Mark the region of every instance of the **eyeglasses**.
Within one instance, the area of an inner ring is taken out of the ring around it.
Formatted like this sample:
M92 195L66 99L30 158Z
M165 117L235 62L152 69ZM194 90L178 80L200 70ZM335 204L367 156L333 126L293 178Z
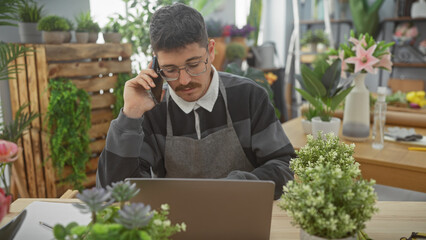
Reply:
M159 70L159 74L167 81L174 81L180 78L180 72L183 68L190 76L198 76L206 72L207 68L208 58L204 61L200 61L188 63L181 67L175 66L163 68ZM205 52L208 53L208 51Z

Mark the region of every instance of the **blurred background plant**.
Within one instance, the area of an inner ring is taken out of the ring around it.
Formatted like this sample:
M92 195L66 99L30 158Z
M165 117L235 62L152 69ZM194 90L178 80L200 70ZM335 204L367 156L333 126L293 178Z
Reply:
M248 67L246 70L242 70L241 67L234 63L232 63L227 65L225 72L226 72L245 77L252 80L265 89L268 94L270 102L273 104L277 118L280 119L281 115L280 111L275 107L274 96L273 89L272 91L271 87L266 79L265 80L264 72L258 69L252 67Z
M32 0L18 0L18 5L17 3L18 9L18 17L21 22L27 22L36 23L42 18L44 14L44 9L43 11L44 6L42 5L39 6L38 3Z

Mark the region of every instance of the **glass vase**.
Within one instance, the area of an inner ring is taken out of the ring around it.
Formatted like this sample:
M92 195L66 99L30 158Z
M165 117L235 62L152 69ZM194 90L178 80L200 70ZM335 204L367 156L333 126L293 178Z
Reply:
M350 93L346 96L344 110L342 134L344 138L354 141L364 141L368 139L370 134L370 103L369 92L365 85L365 81L366 73L360 73L355 75L354 82L354 87Z

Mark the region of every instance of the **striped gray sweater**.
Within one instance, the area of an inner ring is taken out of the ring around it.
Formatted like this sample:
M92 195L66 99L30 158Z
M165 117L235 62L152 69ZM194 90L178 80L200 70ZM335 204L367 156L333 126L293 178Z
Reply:
M245 154L255 169L250 173L248 178L266 180L271 180L275 182L275 200L282 194L282 186L293 179L293 174L289 167L290 159L295 156L294 150L275 115L274 109L265 90L251 80L227 73L219 72L219 76L224 84L227 94L229 110L233 125ZM160 177L164 177L167 170L164 166L164 154L166 134L166 104L164 100L139 119L129 119L121 112L117 119L112 120L106 141L106 145L99 159L97 177L97 185L103 187L117 181L130 177L150 177L150 167ZM200 121L201 138L226 127L226 115L224 101L220 92L211 113L201 107L197 109ZM184 136L197 139L194 112L186 114L169 98L169 112L171 117L174 136ZM242 174L239 178L247 178Z

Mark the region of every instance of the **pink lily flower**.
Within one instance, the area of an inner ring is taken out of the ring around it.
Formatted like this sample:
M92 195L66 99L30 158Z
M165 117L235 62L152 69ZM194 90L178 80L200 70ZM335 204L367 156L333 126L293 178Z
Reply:
M364 49L367 45L366 41L365 40L365 36L363 36L361 40L355 39L357 38L350 37L349 40L351 42L355 45L354 46L352 50L355 50L357 45L361 44L361 45Z
M360 44L356 46L356 55L357 56L346 59L346 63L350 63L355 65L355 68L354 73L360 72L361 70L365 70L370 73L375 73L373 66L380 61L379 59L373 56L373 54L377 46L375 45L371 46L368 50L365 50Z
M341 76L342 78L346 78L347 77L346 72L346 71L348 68L348 66L344 58L344 52L342 49L339 53L339 58L341 61Z
M388 70L388 71L392 71L392 68L393 64L391 60L391 55L388 49L388 53L379 57L380 61L376 64L373 66L376 68L382 67Z
M15 143L3 140L0 140L0 163L6 163L14 161L18 158L18 147Z

